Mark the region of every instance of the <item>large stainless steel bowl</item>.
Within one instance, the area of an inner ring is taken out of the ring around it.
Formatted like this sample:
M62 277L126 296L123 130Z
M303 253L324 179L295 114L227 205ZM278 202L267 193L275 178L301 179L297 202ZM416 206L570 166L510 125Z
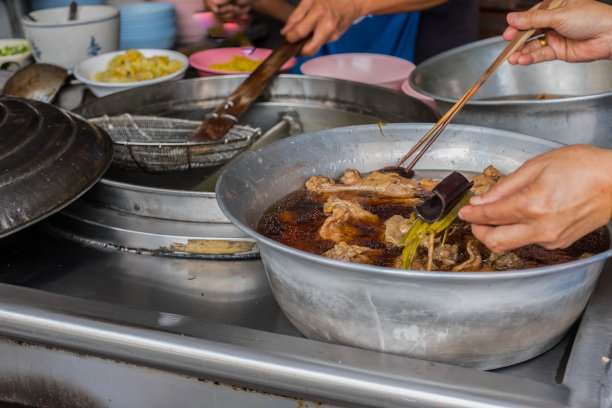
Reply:
M452 122L509 130L545 138L567 144L584 143L607 148L612 148L612 60L602 60L584 63L568 63L561 61L553 61L526 66L511 65L507 63L502 65L463 108ZM437 55L419 64L410 76L410 84L415 90L434 99L443 114L471 87L507 44L500 36L465 45ZM564 97L557 99L532 99L541 94Z
M222 175L217 185L218 200L222 210L233 223L258 240L262 259L275 297L285 314L305 336L353 346L483 369L492 369L524 361L546 350L555 344L578 317L585 306L606 258L612 255L610 250L587 259L556 266L517 271L473 273L407 271L342 262L314 255L281 244L256 233L256 225L264 210L276 200L301 187L311 175L340 176L346 167L369 171L394 163L430 128L431 124L389 124L384 128L384 138L376 124L324 130L285 139L239 158ZM456 169L464 171L481 171L492 163L503 172L510 172L530 157L560 146L552 141L499 130L451 124L419 163L419 169Z

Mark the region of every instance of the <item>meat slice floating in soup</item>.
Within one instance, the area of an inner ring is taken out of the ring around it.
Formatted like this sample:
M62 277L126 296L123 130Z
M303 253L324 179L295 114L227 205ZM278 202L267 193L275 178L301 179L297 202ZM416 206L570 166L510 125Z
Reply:
M348 169L338 181L320 175L311 177L306 183L305 187L286 196L268 208L259 221L257 230L265 236L297 249L343 261L397 268L406 267L406 262L401 261L407 235L415 222L414 207L431 196L431 192L439 180L425 179L408 179L393 173L374 172L364 177L357 170ZM409 264L410 269L463 272L512 270L564 263L604 251L609 248L609 238L605 229L601 228L589 234L566 249L547 250L535 245L528 245L509 252L493 253L473 236L469 224L456 218L443 232L434 233L430 229L415 242L416 251ZM471 194L483 194L504 176L492 166L488 166L482 173L473 176Z

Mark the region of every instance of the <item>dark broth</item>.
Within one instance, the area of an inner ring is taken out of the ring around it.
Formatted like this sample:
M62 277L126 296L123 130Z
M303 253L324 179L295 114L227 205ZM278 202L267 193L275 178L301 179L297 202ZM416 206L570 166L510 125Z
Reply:
M511 95L499 96L483 98L475 98L474 101L493 101L516 100L543 100L562 99L567 98L572 96L568 95L543 94L542 94L520 94L516 95Z
M273 204L264 213L257 224L257 231L268 238L300 250L315 254L321 255L335 246L335 242L322 238L318 232L327 217L322 209L330 194L317 194L301 189L290 194ZM413 206L406 205L404 201L383 199L375 196L366 196L353 193L334 194L341 199L358 201L365 209L381 218L379 224L353 224L353 239L346 243L380 250L381 254L374 261L374 265L393 267L397 258L403 249L384 242L384 221L394 215L400 215L407 219L414 210ZM586 253L595 254L609 249L609 236L606 228L601 228L584 237L566 249L546 250L536 245L528 245L512 251L525 262L525 267L533 267L559 264L575 260ZM461 221L456 221L454 225L463 228L453 228L447 239L448 244L460 243L472 238L468 225ZM480 243L479 248L484 259L489 257L490 251ZM469 258L464 249L459 254L459 263ZM459 245L461 249L466 245Z

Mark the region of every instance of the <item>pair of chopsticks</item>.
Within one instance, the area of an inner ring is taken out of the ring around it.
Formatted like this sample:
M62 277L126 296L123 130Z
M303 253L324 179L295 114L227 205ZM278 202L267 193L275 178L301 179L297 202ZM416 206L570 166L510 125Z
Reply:
M426 142L426 144L408 166L403 170L408 174L418 161L456 115L467 102L487 79L522 45L539 30L535 29L520 32L505 48L495 60L477 81L473 87L468 90L434 126L434 127L421 138L406 155L401 158L395 167L399 167L411 156ZM553 9L558 7L566 0L544 0L538 8L541 9Z

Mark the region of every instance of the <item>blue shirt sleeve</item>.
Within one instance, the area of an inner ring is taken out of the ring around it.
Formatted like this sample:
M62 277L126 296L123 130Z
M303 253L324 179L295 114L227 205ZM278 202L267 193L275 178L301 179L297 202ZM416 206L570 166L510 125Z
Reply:
M420 11L410 13L403 13L383 15L367 16L360 21L352 25L337 41L325 44L313 57L300 57L296 66L291 72L300 74L299 66L309 59L324 55L344 53L374 53L394 56L413 61L420 14Z

